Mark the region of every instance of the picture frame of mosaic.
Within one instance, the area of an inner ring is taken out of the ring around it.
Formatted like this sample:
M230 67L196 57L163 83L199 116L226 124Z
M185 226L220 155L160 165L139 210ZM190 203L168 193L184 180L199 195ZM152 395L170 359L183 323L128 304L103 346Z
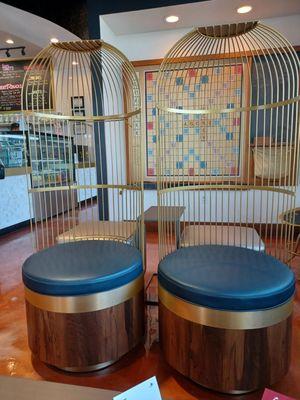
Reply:
M177 155L176 160L168 159L168 170L163 173L170 175L170 182L175 179L177 174L184 172L187 181L211 182L246 180L247 172L251 169L246 165L249 134L249 121L242 117L240 112L219 115L209 114L205 115L197 114L173 114L167 119L161 116L159 121L158 112L156 105L156 80L159 68L160 60L151 60L147 66L147 61L143 62L138 61L134 63L140 81L142 105L142 127L144 135L145 163L145 182L156 182L157 176L156 156L157 146L157 130L158 126L169 131L166 136L170 142L166 147L171 146L176 149L171 153ZM175 96L178 102L178 92L182 92L182 108L212 108L216 106L226 108L230 107L235 108L243 107L249 104L249 67L242 62L238 67L226 59L222 67L214 68L214 63L212 59L203 61L195 61L192 68L184 68L184 63L176 73L174 80L170 86L170 91L166 96ZM222 74L222 87L220 86L216 77L218 74ZM167 149L164 157L168 158ZM185 82L185 88L180 87Z

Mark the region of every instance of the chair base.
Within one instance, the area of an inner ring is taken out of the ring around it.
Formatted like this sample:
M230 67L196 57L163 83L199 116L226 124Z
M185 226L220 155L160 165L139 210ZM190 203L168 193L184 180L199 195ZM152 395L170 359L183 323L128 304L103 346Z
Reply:
M71 372L88 372L106 367L117 361L136 346L141 343L144 337L144 293L142 289L135 296L120 304L97 311L73 313L64 313L48 311L39 308L26 301L26 309L29 347L36 358L45 363L60 369Z
M276 324L265 328L241 330L233 329L223 329L206 326L179 317L171 311L160 302L159 307L160 335L161 348L166 360L174 369L195 382L207 388L225 393L238 394L250 392L273 384L278 381L287 373L290 363L292 320L291 316Z
M84 367L70 367L60 368L60 369L65 371L68 372L80 373L91 372L107 368L119 360L113 360L111 361L110 361L93 365L91 365Z

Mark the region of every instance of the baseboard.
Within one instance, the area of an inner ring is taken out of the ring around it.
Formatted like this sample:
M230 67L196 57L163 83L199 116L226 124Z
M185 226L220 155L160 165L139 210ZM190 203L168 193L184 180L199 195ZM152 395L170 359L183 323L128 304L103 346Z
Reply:
M14 232L19 229L26 227L30 225L30 220L27 220L7 227L2 229L0 229L0 236L10 233Z
M90 205L95 205L96 207L97 203L93 203L93 200L96 200L97 202L97 195L94 196L87 199L82 200L79 202L78 200L78 203L77 208L80 203L81 206Z

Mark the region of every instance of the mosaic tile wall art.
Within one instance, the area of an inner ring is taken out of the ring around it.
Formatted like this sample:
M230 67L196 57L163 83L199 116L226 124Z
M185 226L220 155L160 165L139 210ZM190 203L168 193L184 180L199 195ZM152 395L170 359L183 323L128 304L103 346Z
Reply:
M157 173L156 160L157 134L156 129L157 117L164 142L164 174L170 176L183 175L189 177L238 177L241 173L241 124L241 116L239 112L230 113L198 114L177 114L157 111L155 98L157 79L157 70L145 70L144 75L144 81L146 136L147 179L155 178ZM169 71L165 72L168 80L168 93L165 88L160 100L169 107L183 109L232 109L242 106L243 64L233 66L229 64L221 67L202 67L182 69L178 70L169 77Z

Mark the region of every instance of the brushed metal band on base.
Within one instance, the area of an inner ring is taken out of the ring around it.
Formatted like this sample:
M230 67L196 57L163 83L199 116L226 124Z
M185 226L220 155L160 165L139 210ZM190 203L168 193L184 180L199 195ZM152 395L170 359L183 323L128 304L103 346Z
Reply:
M234 329L238 330L257 329L268 327L277 324L290 316L293 309L293 297L286 302L278 306L278 307L255 311L234 311L220 310L204 307L184 300L170 293L160 285L158 287L159 301L172 312L178 316L189 321L202 325L223 329Z
M53 296L41 294L33 291L25 287L25 299L33 306L43 310L59 313L80 313L98 311L118 305L130 299L139 293L144 288L144 274L142 274L133 281L125 285L108 291L100 292L88 295L68 296Z
M119 360L120 359L115 359L117 360L113 360L97 364L87 366L83 367L55 367L57 368L64 371L69 372L81 373L92 372L98 370L103 369L109 366L110 366Z

